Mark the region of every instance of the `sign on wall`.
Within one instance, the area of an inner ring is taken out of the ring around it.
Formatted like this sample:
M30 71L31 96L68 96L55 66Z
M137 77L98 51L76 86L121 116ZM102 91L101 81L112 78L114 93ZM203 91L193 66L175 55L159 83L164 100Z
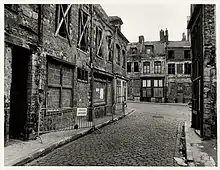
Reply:
M77 108L77 116L86 116L87 114L87 108Z

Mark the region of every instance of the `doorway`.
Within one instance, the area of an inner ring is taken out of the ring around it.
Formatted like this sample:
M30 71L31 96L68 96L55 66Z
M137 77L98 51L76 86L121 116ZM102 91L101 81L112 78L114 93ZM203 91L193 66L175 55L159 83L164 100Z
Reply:
M25 135L25 126L27 118L27 86L28 70L28 66L29 58L30 54L29 51L23 48L14 46L12 50L12 79L10 97L10 110L9 131L9 135L11 139L24 139Z

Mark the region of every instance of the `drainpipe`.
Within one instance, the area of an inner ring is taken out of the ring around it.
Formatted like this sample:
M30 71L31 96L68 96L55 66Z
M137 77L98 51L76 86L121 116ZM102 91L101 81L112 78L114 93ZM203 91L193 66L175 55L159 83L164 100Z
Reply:
M91 83L90 87L91 93L91 102L90 106L91 112L88 113L90 113L89 117L89 121L93 121L94 111L94 72L93 57L93 21L92 23L93 19L93 6L94 5L90 4L90 18L91 16L90 25L90 58L91 74Z
M115 86L114 88L116 80L116 79L114 67L115 55L115 42L117 31L117 27L115 27L114 34L113 45L113 49L112 64L112 71L113 75L112 88L112 119L113 121L113 116L115 113Z

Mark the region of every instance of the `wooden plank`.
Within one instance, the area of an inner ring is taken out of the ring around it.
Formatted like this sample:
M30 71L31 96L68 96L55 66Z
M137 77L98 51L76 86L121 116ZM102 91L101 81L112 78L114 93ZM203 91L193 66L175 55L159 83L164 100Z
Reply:
M58 33L63 22L64 18L62 18L59 24L55 33L55 35L56 37ZM64 17L66 17L66 15L67 15L69 10L71 6L71 4L70 4L64 14Z
M67 23L65 15L63 9L62 5L60 5L62 13L64 19L64 23L66 28L67 35L70 46L71 46L71 40L68 29L68 23Z
M89 15L87 19L87 20L83 28L83 30L80 36L79 42L78 43L78 47L80 45L83 35L85 31L87 25L89 21Z

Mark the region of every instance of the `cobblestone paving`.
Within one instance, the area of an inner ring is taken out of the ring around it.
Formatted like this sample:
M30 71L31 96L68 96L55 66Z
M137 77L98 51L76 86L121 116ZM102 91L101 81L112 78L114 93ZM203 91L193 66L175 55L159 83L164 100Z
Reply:
M42 166L94 166L137 166L176 166L173 158L175 153L177 130L179 125L184 119L183 112L177 111L176 106L173 108L169 106L167 109L168 115L164 109L165 106L159 105L155 107L153 106L142 105L132 114L116 122L106 126L100 129L101 134L93 133L72 142L62 147L57 149L45 156L27 164L27 165ZM155 110L164 110L160 112L155 112Z

